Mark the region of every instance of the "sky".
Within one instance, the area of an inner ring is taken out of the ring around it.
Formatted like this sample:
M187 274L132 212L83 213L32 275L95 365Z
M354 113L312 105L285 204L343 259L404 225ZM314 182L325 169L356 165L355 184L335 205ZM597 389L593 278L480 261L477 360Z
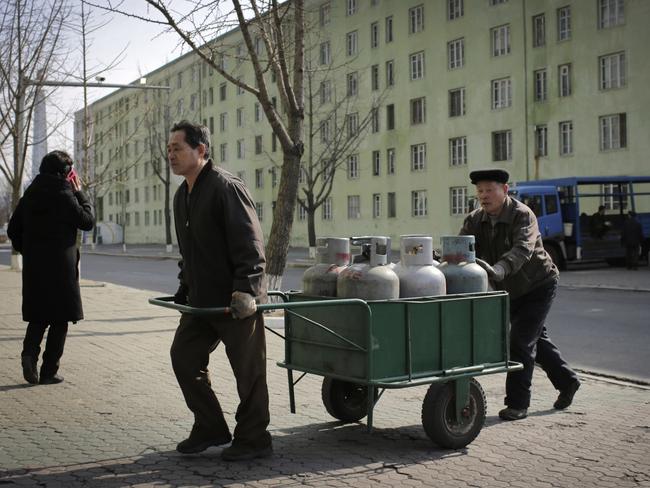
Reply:
M94 24L107 24L89 37L91 45L88 58L88 67L100 67L108 64L126 48L119 64L101 75L106 78L105 83L116 83L127 84L181 55L177 35L173 33L163 33L164 27L119 15L94 10L92 15ZM47 106L48 121L61 118L64 112L69 113L70 119L61 129L59 133L48 140L48 151L63 147L72 153L73 128L72 119L74 112L83 108L83 97L82 88L78 88L57 88L55 96L55 102L59 109ZM89 104L117 89L101 88L89 89ZM129 9L134 9L143 15L147 15L143 0L129 0ZM70 48L74 50L73 57L80 58L80 39L71 37L68 41Z

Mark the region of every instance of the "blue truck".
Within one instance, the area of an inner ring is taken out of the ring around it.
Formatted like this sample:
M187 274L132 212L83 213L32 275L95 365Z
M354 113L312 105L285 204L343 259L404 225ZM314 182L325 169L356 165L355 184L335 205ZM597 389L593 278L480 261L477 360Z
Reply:
M529 181L515 183L509 190L510 195L528 205L536 214L545 249L560 268L564 268L567 263L590 260L604 260L611 264L620 263L625 255L625 250L621 243L621 232L624 221L629 211L635 211L643 229L644 239L641 249L641 258L647 260L650 247L650 176L609 176L607 177L570 177Z

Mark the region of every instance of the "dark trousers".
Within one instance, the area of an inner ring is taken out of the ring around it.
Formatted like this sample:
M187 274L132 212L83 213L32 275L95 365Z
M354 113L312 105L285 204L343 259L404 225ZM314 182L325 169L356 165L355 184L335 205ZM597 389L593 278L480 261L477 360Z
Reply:
M197 430L216 436L228 436L229 430L218 400L212 389L208 371L209 355L220 342L224 343L226 353L235 377L240 401L235 417L237 422L234 432L234 444L255 447L265 447L271 444L271 438L266 429L270 421L268 392L266 378L266 352L264 323L262 313L257 313L246 319L236 320L231 318L203 317L187 314L182 315L171 349L171 358L174 371L188 407L194 413L195 421L193 432Z
M510 407L518 409L528 408L530 404L532 379L535 363L539 364L546 373L556 390L564 390L577 379L577 375L562 358L559 350L550 340L544 323L556 293L557 281L551 284L540 287L510 302L510 359L522 363L525 368L520 371L508 373L506 381L506 393L505 404Z
M638 263L640 250L640 246L636 245L632 246L627 245L626 248L626 267L629 269L634 269L638 268Z
M41 367L40 376L46 378L54 376L58 371L60 363L60 359L63 354L68 328L68 322L57 322L49 324L38 322L29 322L27 328L23 344L22 356L30 356L36 365L41 350L40 346L46 330L49 326L45 349L43 356L43 362Z

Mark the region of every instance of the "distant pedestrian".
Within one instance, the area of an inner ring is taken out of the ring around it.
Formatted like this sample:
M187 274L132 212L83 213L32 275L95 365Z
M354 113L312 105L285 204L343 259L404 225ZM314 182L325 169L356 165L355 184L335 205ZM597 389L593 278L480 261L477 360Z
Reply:
M524 204L508 196L508 173L500 169L474 171L470 173L471 182L476 186L478 199L481 207L473 211L466 217L460 235L475 235L477 261L487 272L490 280L496 289L508 291L510 298L510 359L523 364L524 370L507 373L505 407L499 413L500 418L507 420L525 419L530 402L532 377L536 361L541 366L560 394L554 404L555 409L565 409L571 404L580 384L576 374L562 358L560 352L547 335L545 321L556 293L559 272L543 246L536 217L532 210Z
M221 452L222 460L233 461L264 457L272 454L272 440L267 428L269 421L269 401L266 377L266 348L263 315L257 309L256 300L266 299L265 260L262 231L251 196L241 179L214 165L209 157L210 135L207 127L183 121L172 127L168 144L168 159L173 172L186 178L174 196L174 212L177 237L181 256L178 291L175 296L176 303L186 303L193 307L231 307L232 316L203 316L183 313L171 349L172 365L188 407L194 413L194 425L188 438L176 445L180 453L198 453L209 447L233 443ZM240 403L237 409L233 440L208 374L209 355L222 341L236 380Z
M630 211L623 225L621 237L621 244L625 247L626 255L626 263L627 269L633 270L637 270L641 244L643 243L644 237L641 223L636 218L636 212Z
M63 377L57 374L64 348L69 322L75 323L83 318L82 304L79 283L78 265L80 257L76 242L78 229L90 231L95 223L91 205L80 188L80 182L73 169L73 159L64 151L54 151L47 154L42 160L39 173L21 198L10 220L8 232L13 248L23 256L22 314L23 320L28 322L21 358L23 376L29 383L51 384L63 382ZM49 325L49 329L39 377L37 367L41 342Z
M607 231L608 226L605 217L605 208L602 204L598 207L598 211L591 216L590 225L590 231L593 238L602 239Z

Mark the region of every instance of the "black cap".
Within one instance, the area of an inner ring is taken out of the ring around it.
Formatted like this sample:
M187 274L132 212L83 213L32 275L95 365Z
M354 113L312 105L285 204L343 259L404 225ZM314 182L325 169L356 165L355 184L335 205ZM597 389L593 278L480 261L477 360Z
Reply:
M509 173L502 169L487 169L485 170L478 170L470 172L470 179L472 184L476 184L481 181L494 181L502 184L506 184L509 179Z

